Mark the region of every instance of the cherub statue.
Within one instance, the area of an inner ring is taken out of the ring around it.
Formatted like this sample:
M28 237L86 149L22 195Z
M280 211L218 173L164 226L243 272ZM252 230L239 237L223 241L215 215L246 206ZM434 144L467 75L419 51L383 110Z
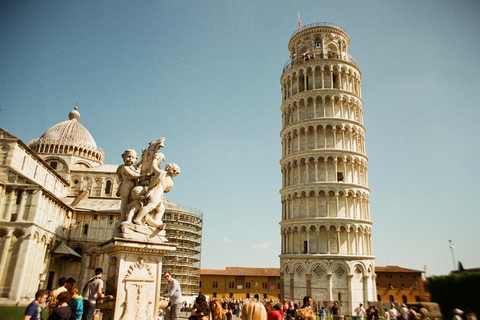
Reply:
M116 172L121 181L121 183L117 191L116 195L120 197L121 201L121 220L125 220L127 215L127 209L131 190L135 187L137 181L142 175L138 169L135 165L138 158L138 154L136 153L134 149L127 149L122 155L123 161L124 159L124 164L119 166Z
M164 200L164 194L170 191L173 186L173 180L180 172L179 166L173 163L170 163L165 165L165 170L161 170L152 178L148 187L148 190L143 199L145 205L141 207L133 222L137 224L143 224L143 220L145 217L145 223L150 226L160 228L158 227L163 227L162 218L165 211ZM135 187L133 191L135 193L135 197L140 197L141 191Z

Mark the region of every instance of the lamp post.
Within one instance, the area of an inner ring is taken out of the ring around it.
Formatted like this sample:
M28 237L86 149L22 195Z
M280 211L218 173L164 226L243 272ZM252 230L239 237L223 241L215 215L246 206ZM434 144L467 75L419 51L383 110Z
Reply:
M456 268L455 263L454 252L453 248L454 250L454 246L452 244L452 240L449 240L450 246L449 246L451 250L453 265L453 270L457 269Z

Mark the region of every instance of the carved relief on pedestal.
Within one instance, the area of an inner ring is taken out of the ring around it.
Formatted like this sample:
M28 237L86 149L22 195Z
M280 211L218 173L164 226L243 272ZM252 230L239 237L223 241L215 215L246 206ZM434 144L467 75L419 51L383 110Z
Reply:
M155 300L155 279L154 274L150 265L144 263L144 258L139 258L137 262L130 265L123 280L126 299L123 305L123 312L120 320L153 320L150 315L154 314L153 309L153 303Z

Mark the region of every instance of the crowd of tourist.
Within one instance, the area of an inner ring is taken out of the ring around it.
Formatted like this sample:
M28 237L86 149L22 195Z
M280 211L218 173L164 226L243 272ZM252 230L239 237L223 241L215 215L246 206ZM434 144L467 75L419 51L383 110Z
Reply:
M305 295L301 307L292 301L244 299L212 299L208 302L204 295L200 294L195 300L194 305L187 309L187 305L182 299L180 286L176 280L172 278L169 272L165 272L164 276L167 281L167 286L162 296L170 298L170 314L167 320L178 320L181 309L191 311L189 320L233 320L233 316L239 317L243 320L317 320L317 317L324 320L329 316L335 320L335 316L340 316L340 309L339 304L336 300L330 308L315 306L311 297ZM96 303L96 299L104 297L102 292L103 284L102 278L103 270L98 267L95 271L95 276L90 279L83 288L82 295L79 295L79 289L75 286L76 280L72 278L66 278L62 277L59 281L59 287L53 291L39 290L35 296L35 300L28 305L25 312L24 320L36 320L41 319L41 305L47 304L49 315L48 320L93 320ZM390 320L431 320L428 309L424 305L420 304L415 307L410 305L390 303L390 307L381 311L375 304L371 304L366 310L361 302L352 316L357 320L377 320L381 319ZM452 320L477 320L476 315L469 310L454 309ZM162 320L163 309L158 316Z
M241 318L241 320L319 320L324 320L328 317L335 319L335 316L340 316L340 309L339 304L336 300L330 308L315 306L310 296L304 297L301 307L292 301L288 302L284 299L282 303L277 300L232 299L213 299L206 303L206 297L200 294L197 298L192 308L189 320L232 320L232 316L236 316ZM435 319L430 316L428 309L420 303L414 306L411 305L391 303L390 307L381 311L375 304L371 304L366 310L361 302L358 307L354 310L355 314L351 316L355 320L425 320ZM463 311L459 309L452 310L453 316L453 320L478 320L475 314L470 309ZM186 305L183 306L187 310Z
M232 320L233 315L239 317L243 320L316 320L317 314L314 312L312 299L308 296L303 299L303 303L301 307L292 301L288 303L285 299L283 303L276 300L235 299L213 299L207 302L205 296L200 294L196 299L191 311L190 320ZM326 309L323 307L318 315L324 320L326 316ZM330 311L333 314L338 314L338 303L336 303L334 308Z
M41 290L37 291L35 298L27 307L24 316L23 320L38 320L42 319L41 312L41 306L46 303L49 315L48 320L90 320L94 319L94 315L97 297L103 297L102 289L103 287L103 282L101 279L103 272L102 268L97 268L95 272L95 276L90 279L84 287L82 292L83 296L79 294L79 289L75 286L76 280L73 278L68 278L63 277L59 279L59 287L53 291Z

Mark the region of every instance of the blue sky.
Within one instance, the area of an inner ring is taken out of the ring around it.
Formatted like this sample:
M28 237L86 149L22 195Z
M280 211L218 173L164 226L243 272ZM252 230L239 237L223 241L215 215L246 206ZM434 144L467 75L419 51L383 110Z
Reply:
M281 206L279 191L281 184L280 166L281 94L279 81L283 66L289 57L287 43L298 26L297 13L301 15L302 25L325 21L340 25L350 35L350 54L356 59L363 74L362 87L371 198L371 216L373 223L373 252L378 266L394 265L427 271L427 275L448 273L454 266L448 240L453 240L455 258L467 268L480 267L480 222L477 198L480 194L479 101L480 76L477 70L480 63L480 1L208 1L1 1L0 6L0 125L26 142L38 137L55 124L65 120L77 102L83 124L105 152L107 163L121 163L121 153L128 148L139 150L162 135L166 140L165 154L168 162L176 162L182 169L168 198L173 202L197 208L204 213L202 268L224 268L228 266L279 267Z

